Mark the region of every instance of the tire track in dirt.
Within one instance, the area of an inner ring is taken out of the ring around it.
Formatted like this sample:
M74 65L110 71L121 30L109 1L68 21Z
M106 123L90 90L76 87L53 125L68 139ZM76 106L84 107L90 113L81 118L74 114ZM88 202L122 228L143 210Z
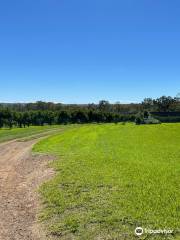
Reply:
M13 141L6 143L0 144L0 240L42 240L47 238L41 232L36 218L38 210L38 195L36 191L37 187L45 180L52 176L53 172L52 170L47 168L47 162L53 159L52 157L39 155L32 155L31 151L32 147L38 140L36 138L35 140L25 141L26 142Z

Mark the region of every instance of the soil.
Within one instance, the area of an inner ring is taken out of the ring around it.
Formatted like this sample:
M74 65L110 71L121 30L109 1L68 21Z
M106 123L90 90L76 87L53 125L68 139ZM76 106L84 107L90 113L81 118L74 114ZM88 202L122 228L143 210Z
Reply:
M0 240L42 240L46 239L46 237L42 230L40 225L37 219L37 214L40 206L39 203L39 198L37 190L39 185L46 180L50 178L53 174L52 169L48 168L47 164L53 157L42 155L33 155L31 152L32 147L38 140L33 140L22 142L17 140L6 143L0 144Z

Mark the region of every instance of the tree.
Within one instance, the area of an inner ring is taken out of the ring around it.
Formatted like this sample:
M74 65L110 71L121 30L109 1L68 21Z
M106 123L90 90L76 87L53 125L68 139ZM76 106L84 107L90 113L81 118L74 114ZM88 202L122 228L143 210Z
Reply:
M80 111L76 111L72 113L72 119L73 123L87 123L88 121L88 117L87 113L79 110Z
M4 117L3 110L0 110L0 128L2 128L4 124Z
M153 110L154 102L152 98L145 98L143 102L142 103L143 109L145 110L149 110L149 111Z
M13 118L16 125L17 125L21 128L22 128L23 122L23 114L20 112L14 112L13 114Z
M50 124L48 125L52 125L55 119L54 113L51 111L46 111L45 114L44 118L45 116L45 123Z
M69 113L66 111L60 111L57 116L57 123L60 124L65 124L69 123L71 118Z
M109 112L110 110L110 106L109 102L105 100L101 100L100 102L99 100L98 109L102 112Z
M24 127L27 126L29 127L32 122L31 116L30 112L27 112L23 113L23 118L22 116L23 120L23 123Z
M155 101L155 103L158 107L158 110L161 111L165 112L169 111L170 106L174 103L175 100L171 97L170 96L166 97L167 96L163 96L159 98L158 97Z
M144 114L144 118L148 118L150 115L148 111L144 111L143 116Z
M6 125L11 129L13 126L13 115L11 111L7 108L4 112L4 121L5 125Z

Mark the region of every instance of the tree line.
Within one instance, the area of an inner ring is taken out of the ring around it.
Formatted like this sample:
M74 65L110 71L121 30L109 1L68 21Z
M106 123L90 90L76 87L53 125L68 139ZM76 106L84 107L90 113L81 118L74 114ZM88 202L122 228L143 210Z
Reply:
M147 110L153 112L157 111L162 112L175 112L180 111L180 94L177 95L177 96L173 98L169 96L168 97L164 96L161 97L156 99L149 98L145 98L141 105L142 105L142 109Z
M140 111L143 110L153 111L166 112L180 111L180 95L179 93L176 97L164 96L161 97L156 99L149 98L145 98L142 102L143 103L132 103L126 104L118 102L112 104L105 100L102 100L97 104L92 103L88 104L67 104L48 102L38 101L34 103L1 103L0 105L0 109L5 108L7 108L13 111L21 112L30 111L54 111L52 112L58 111L62 111L62 110L71 112L81 110L85 111L90 110L95 111L102 111L125 114L126 113L135 113Z
M39 101L35 103L19 104L0 104L0 128L7 127L11 128L14 126L20 127L24 127L32 125L38 126L42 126L46 124L50 125L54 124L85 123L109 123L114 122L114 123L130 121L135 121L139 114L146 113L154 114L157 118L161 118L161 122L168 117L168 122L175 121L180 121L180 98L178 97L173 98L171 97L162 96L162 97L156 99L146 98L142 103L136 104L123 104L119 103L111 104L108 101L102 100L97 104L83 104L79 105L71 104L60 104L50 103Z
M4 127L8 127L11 128L14 126L20 127L20 128L32 125L34 126L38 126L58 124L72 124L77 123L81 124L86 123L109 123L113 122L115 123L127 121L134 121L136 116L132 115L123 115L112 113L96 111L84 111L80 110L71 112L63 110L61 111L45 111L47 110L42 111L38 110L39 111L30 111L20 112L12 111L8 109L1 109L0 112L0 128Z

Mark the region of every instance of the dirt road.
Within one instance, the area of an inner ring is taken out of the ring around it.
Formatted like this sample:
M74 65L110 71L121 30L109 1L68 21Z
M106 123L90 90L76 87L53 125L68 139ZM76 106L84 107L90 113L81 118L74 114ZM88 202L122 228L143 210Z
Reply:
M36 216L38 208L38 195L36 190L40 183L49 177L53 174L52 170L47 168L47 163L51 158L47 156L33 156L31 153L32 146L39 140L35 140L27 141L26 142L14 141L8 143L0 144L0 240L44 240L45 238L40 231L37 222Z

